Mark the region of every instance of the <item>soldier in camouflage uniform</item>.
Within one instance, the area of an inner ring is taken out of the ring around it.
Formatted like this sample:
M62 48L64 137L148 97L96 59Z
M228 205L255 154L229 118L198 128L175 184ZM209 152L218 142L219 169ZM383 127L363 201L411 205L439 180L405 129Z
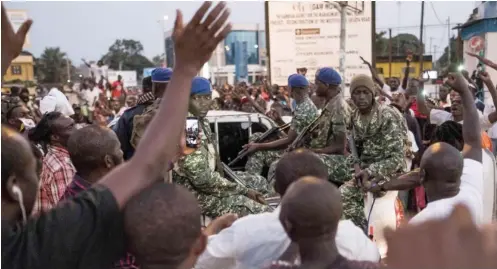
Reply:
M358 160L350 155L351 163L359 164L361 171L354 176L366 190L373 184L369 181L374 178L379 186L394 178L397 173L405 171L404 152L405 141L407 141L407 128L397 111L391 107L378 104L374 98L374 83L372 79L365 75L359 75L353 78L350 88L352 99L356 107L352 112L350 123L350 127L358 154ZM356 180L351 180L340 187L344 209L342 217L351 220L358 226L367 231L367 221L364 211L364 192L357 184Z
M252 189L247 188L249 186L259 190L267 190L267 184L265 179L260 176L252 176L246 173L237 173L241 180L245 180L246 187L231 182L223 177L220 167L220 160L215 148L214 137L209 125L208 120L204 118L209 109L211 101L211 86L208 80L198 77L192 81L192 94L190 102L190 112L199 118L199 128L201 131L201 145L197 150L190 154L181 158L175 166L173 173L173 181L184 186L193 192L196 196L202 209L203 214L211 218L217 217L227 213L236 213L241 216L269 211L269 206L264 205L255 201L262 199L262 195Z
M287 137L275 141L264 143L250 143L245 146L248 150L250 152L254 153L249 158L245 167L246 171L252 174L261 174L264 167L273 167L269 170L274 170L275 162L281 157L282 149L291 144L304 128L313 122L318 116L318 110L312 101L309 97L309 83L305 77L299 74L294 74L289 77L288 82L291 94L297 103L292 120L291 126ZM272 177L268 176L269 180Z
M329 179L335 184L340 185L352 178L350 167L344 154L347 135L346 129L351 112L350 108L340 93L341 76L333 68L321 68L316 73L316 84L317 88L316 95L324 99L326 103L320 116L316 123L316 128L311 134L310 149L319 155L322 161L327 165L328 169Z

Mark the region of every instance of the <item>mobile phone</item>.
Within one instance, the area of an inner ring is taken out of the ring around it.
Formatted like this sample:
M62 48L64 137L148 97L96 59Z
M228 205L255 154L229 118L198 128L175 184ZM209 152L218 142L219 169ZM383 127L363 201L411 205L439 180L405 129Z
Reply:
M198 140L199 132L198 118L194 117L187 117L186 124L186 146L192 148L196 148L199 142Z

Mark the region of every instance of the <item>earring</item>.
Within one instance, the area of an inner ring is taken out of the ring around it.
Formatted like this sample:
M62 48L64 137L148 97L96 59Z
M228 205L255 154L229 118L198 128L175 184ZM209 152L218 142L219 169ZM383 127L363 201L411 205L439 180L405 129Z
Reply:
M22 215L23 221L23 223L24 225L27 221L27 216L23 201L23 197L22 190L16 185L15 184L12 188L12 191L15 196L18 196L15 198L17 198Z

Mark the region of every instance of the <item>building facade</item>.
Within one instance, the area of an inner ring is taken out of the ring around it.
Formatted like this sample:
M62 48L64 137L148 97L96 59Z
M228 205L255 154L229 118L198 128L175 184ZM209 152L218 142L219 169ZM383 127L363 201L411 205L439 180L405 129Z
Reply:
M23 51L18 57L14 59L8 69L3 78L3 81L7 83L13 81L20 81L24 82L26 81L30 81L34 82L34 60L32 54L28 52Z
M376 66L377 72L385 78L393 77L402 78L404 77L406 65L406 56L392 56L392 61L390 66L389 57L387 56L377 56L376 59ZM423 66L423 70L433 70L432 55L424 55L422 63L419 59L419 55L413 55L412 61L411 61L409 69L409 77L414 78L420 77L420 68L421 62ZM389 69L391 65L391 70Z
M199 74L211 80L213 84L220 85L227 83L233 85L235 82L235 58L236 48L235 44L238 42L246 42L247 51L248 73L247 79L249 83L260 81L267 76L267 72L266 41L265 31L263 24L234 24L231 31L225 39L218 45L211 58ZM166 37L164 42L167 66L174 69L174 45L170 33L166 33Z

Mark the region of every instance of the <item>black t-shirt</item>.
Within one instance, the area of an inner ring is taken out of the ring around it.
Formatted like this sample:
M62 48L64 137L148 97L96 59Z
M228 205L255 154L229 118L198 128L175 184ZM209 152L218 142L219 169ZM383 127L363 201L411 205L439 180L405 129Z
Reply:
M15 269L19 268L26 269L73 269L80 268L91 269L108 268L125 253L125 242L123 222L123 218L113 194L105 187L100 185L95 185L90 189L71 199L62 202L54 209L35 218L29 219L25 226L19 225L13 226L2 220L2 268Z

